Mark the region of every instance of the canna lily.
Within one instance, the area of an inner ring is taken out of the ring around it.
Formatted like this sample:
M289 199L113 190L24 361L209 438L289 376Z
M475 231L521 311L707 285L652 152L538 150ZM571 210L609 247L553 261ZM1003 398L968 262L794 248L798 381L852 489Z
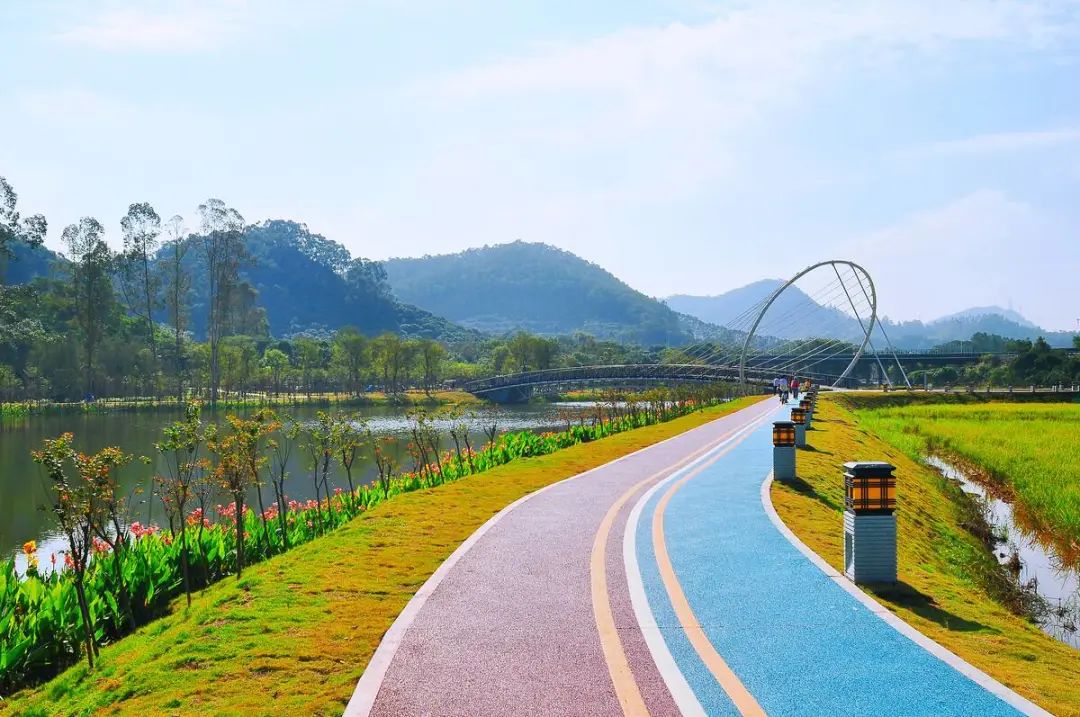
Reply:
M23 544L22 549L25 555L30 555L36 553L37 549L36 540L30 540Z

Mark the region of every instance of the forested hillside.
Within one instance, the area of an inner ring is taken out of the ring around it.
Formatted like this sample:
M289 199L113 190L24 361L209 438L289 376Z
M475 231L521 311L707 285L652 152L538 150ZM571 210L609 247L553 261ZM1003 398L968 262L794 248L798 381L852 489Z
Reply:
M305 224L284 220L269 220L244 227L243 243L247 256L240 264L239 275L254 292L246 299L264 312L269 333L274 336L287 336L299 333L328 334L343 326L354 326L369 335L392 331L407 336L419 336L447 341L459 341L475 335L434 314L397 301L391 293L381 263L352 257L347 249L339 243L309 231ZM200 249L201 236L191 236L184 260L192 278L192 328L197 336L205 336L208 312L205 255ZM162 264L168 260L169 247L162 247L155 263Z
M677 345L691 339L689 328L670 307L635 290L600 267L567 252L544 244L519 242L468 250L456 254L392 259L384 263L390 285L398 298L470 327L497 334L520 329L546 335L567 334L580 331L602 337L650 345Z

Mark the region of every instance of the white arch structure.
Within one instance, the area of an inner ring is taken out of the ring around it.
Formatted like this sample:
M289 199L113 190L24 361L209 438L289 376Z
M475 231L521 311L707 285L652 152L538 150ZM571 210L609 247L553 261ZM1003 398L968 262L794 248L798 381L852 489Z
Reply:
M739 379L741 384L746 384L746 362L748 350L752 343L759 325L773 304L783 292L804 276L817 269L828 266L834 270L864 334L862 342L852 360L832 385L837 386L854 368L871 339L871 335L877 321L877 295L873 281L866 269L856 263L846 260L833 259L816 263L800 271L772 294L759 313L744 341L739 362ZM851 268L871 308L869 325L865 325L839 272L838 265L844 265ZM867 285L863 285L861 275L865 278Z

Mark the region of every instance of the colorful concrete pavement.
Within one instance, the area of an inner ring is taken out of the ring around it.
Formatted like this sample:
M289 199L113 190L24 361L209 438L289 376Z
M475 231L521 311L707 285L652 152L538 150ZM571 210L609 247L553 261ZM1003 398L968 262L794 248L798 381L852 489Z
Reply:
M415 596L385 636L358 685L345 714L350 717L416 715L1010 715L1046 713L903 625L811 555L779 524L762 488L771 467L770 425L787 408L765 401L530 495L497 514L453 554Z

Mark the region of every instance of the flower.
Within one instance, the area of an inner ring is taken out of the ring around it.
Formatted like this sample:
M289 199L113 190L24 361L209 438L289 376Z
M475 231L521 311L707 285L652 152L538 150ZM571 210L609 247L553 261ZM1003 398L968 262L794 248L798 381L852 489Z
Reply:
M24 543L22 547L24 554L29 555L36 553L37 549L36 540L31 540Z
M64 555L64 564L65 568L74 568L75 566L74 560L72 559L71 555L65 552Z

